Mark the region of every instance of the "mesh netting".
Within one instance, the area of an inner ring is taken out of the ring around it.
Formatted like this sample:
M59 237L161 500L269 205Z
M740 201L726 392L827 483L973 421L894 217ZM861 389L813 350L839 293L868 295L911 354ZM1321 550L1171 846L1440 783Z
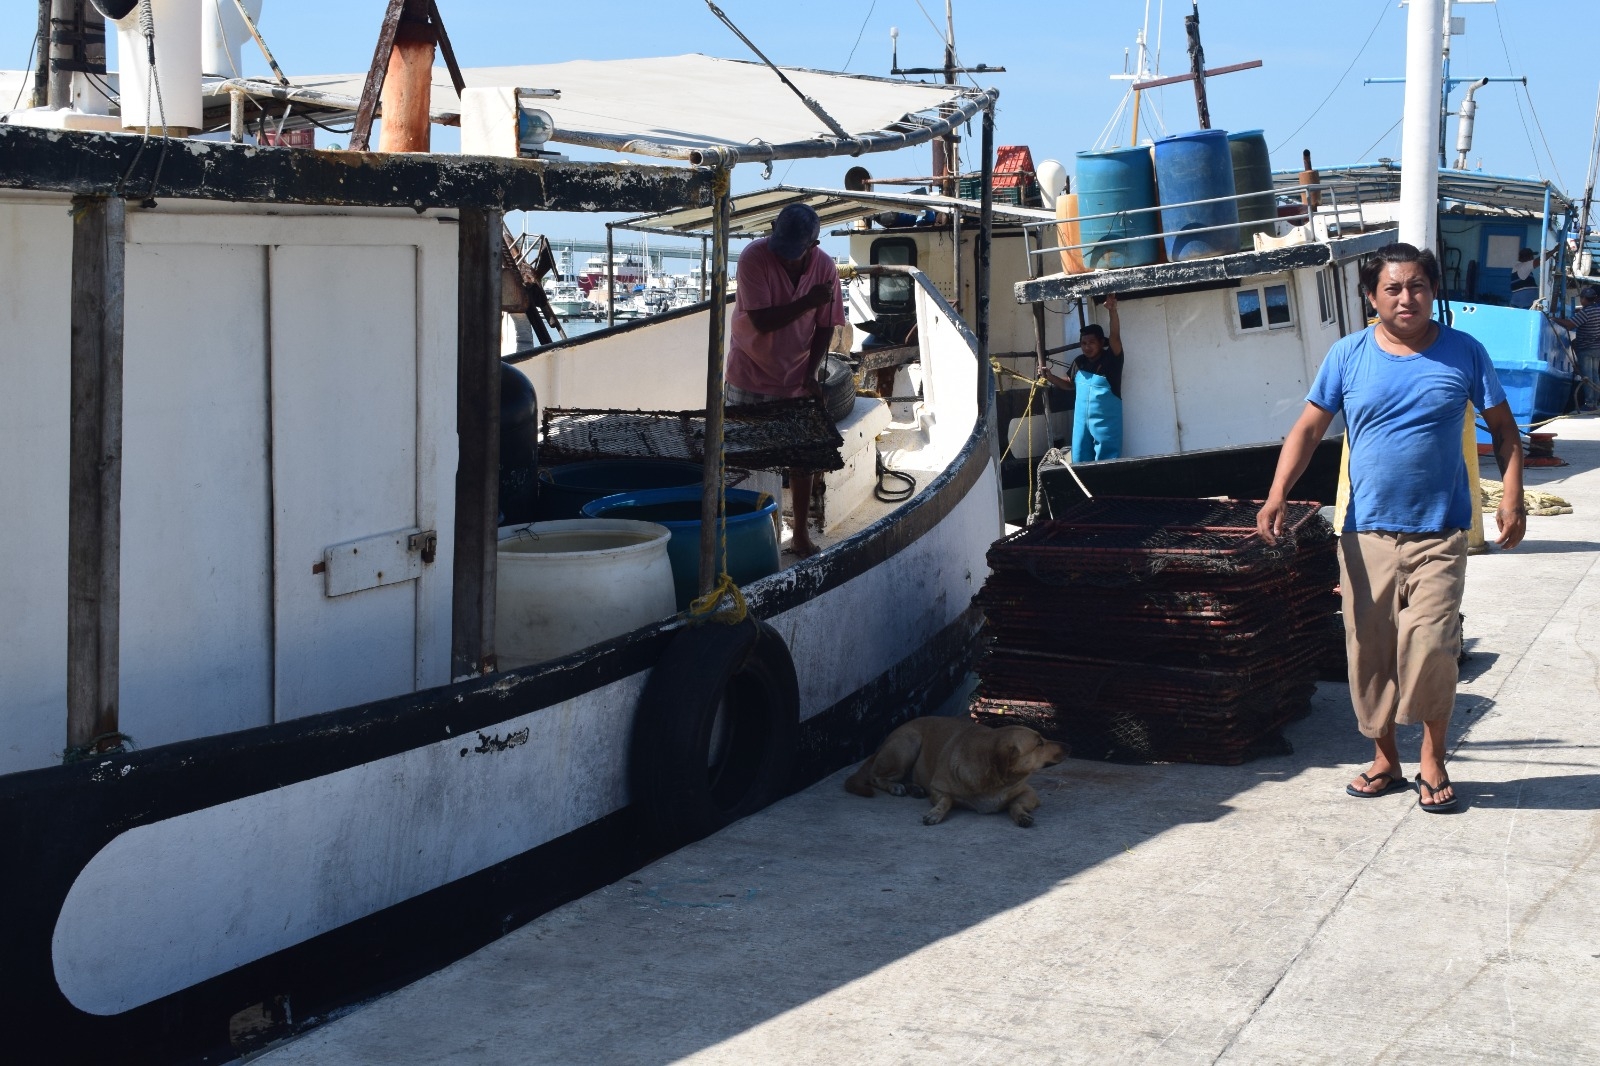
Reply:
M704 462L705 411L658 412L547 408L543 415L543 435L539 449L540 461L554 463L578 460L656 458ZM786 468L823 472L841 469L843 440L818 399L806 397L756 405L732 406L725 409L724 445L728 466L747 470Z
M1161 761L1234 762L1284 746L1277 730L1307 710L1315 679L1343 644L1338 612L1336 540L1314 504L1290 504L1279 544L1267 546L1254 532L1259 503L1243 501L1095 498L1055 520L1036 524L995 544L988 553L992 572L977 600L986 618L979 666L978 717L1019 719L1068 744L1079 755Z

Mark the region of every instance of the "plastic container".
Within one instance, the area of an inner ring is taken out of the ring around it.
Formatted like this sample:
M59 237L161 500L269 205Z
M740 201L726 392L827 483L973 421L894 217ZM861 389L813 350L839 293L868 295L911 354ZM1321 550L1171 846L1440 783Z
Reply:
M677 608L668 546L673 533L660 525L642 521L577 519L502 527L499 532L495 622L499 666L510 669L559 657L674 614Z
M595 460L550 467L540 471L538 514L541 521L577 518L582 516L584 505L595 500L620 493L700 484L703 470L699 464L685 461L643 459L639 460Z
M1155 171L1160 193L1162 230L1173 234L1164 238L1168 260L1175 262L1235 253L1240 247L1238 204L1230 200L1184 207L1168 206L1232 196L1235 192L1232 158L1226 130L1203 130L1159 138L1154 145Z
M1070 247L1081 243L1081 226L1077 218L1079 211L1077 194L1065 193L1056 198L1055 209L1056 217L1061 220L1056 226L1057 244L1070 249L1060 252L1063 273L1077 274L1086 272L1087 268L1083 260L1082 249Z
M1245 196L1237 201L1241 250L1253 250L1255 232L1273 233L1277 213L1269 151L1262 130L1229 133L1228 138L1236 194L1262 194Z
M1080 216L1102 215L1157 206L1150 151L1139 147L1077 154L1075 186ZM1083 218L1079 225L1081 241L1089 245L1082 254L1089 270L1148 265L1158 261L1161 243L1152 236L1159 231L1156 211L1143 211L1136 214L1116 214L1101 218ZM1152 238L1102 246L1103 241L1144 237Z
M593 518L624 519L661 524L672 532L668 551L679 611L687 607L697 594L701 526L699 485L620 494L595 500L585 505L582 513ZM727 570L736 584L743 585L780 570L778 537L773 517L779 502L769 494L733 488L727 491Z

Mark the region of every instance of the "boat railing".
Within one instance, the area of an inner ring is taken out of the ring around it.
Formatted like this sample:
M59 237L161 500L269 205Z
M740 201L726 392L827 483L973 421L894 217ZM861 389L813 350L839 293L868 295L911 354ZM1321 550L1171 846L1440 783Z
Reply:
M1041 229L1102 219L1126 219L1136 215L1271 196L1276 204L1281 199L1289 199L1296 195L1326 194L1327 205L1299 203L1304 210L1298 214L1200 227L1192 226L1129 237L1105 238L1073 244L1054 244L1029 249L1030 256L1098 248L1247 227L1260 232L1280 221L1309 226L1316 220L1324 221L1325 232L1333 235L1351 225L1359 231L1366 228L1365 205L1359 183L1345 181L1310 183L1287 190L1264 190L1162 205L1022 223L1032 242ZM1352 222L1346 223L1346 215L1353 216Z

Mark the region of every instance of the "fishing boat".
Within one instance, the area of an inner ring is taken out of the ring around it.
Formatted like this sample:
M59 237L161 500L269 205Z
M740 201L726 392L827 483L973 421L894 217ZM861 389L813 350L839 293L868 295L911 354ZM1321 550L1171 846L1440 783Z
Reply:
M510 137L504 155L258 147L246 130L257 111L327 122L369 121L383 88L383 58L365 75L216 82L164 68L161 108L108 117L154 134L73 130L50 99L0 125L0 261L29 263L5 278L0 436L4 449L2 535L19 550L0 562L0 780L0 992L8 1062L213 1061L248 1052L461 956L525 921L856 758L899 720L934 709L963 677L974 637L986 546L1000 534L985 300L962 317L925 273L905 268L924 386L904 419L886 401L858 398L838 426L813 555L743 584L727 625L671 613L544 661L502 669L496 644L502 430L500 382L532 381L541 412L650 410L704 431L712 515L719 503L720 361L726 326L729 174L739 162L875 152L925 142L978 119L991 146L994 91L784 70L809 100L849 124L839 139L763 64L695 57L458 70L448 46L417 117L391 102L383 136L425 138L429 118ZM518 377L502 363L501 313L520 276L507 267L502 211L673 211L711 214L710 301L517 355ZM520 146L525 87L564 143L647 155L653 162L592 164L551 158ZM899 500L874 493L881 455L916 485ZM157 3L154 35L168 42L201 28L166 20ZM663 82L703 86L693 97L654 91Z
M569 318L578 317L592 317L595 312L595 306L585 295L579 284L575 282L550 280L545 283L545 291L551 307L558 316Z

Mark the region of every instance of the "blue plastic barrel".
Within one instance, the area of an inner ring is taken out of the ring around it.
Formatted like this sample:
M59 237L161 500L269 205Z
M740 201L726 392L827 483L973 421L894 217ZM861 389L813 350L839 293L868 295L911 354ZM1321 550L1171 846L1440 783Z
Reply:
M1226 130L1203 130L1160 138L1154 144L1155 171L1160 193L1162 230L1171 234L1165 238L1168 259L1174 262L1234 253L1240 248L1239 214L1236 202L1229 200L1184 207L1167 206L1231 196L1235 193L1232 158ZM1206 229L1220 225L1225 229ZM1182 232L1203 229L1207 232Z
M1119 214L1157 206L1153 166L1148 148L1127 148L1107 151L1076 153L1076 186L1080 223L1080 239L1085 245L1083 260L1090 270L1147 265L1160 261L1160 244L1153 236L1158 232L1156 211L1145 211L1135 214ZM1118 244L1104 244L1100 242L1141 237L1153 238ZM1101 218L1086 217L1095 215L1109 215Z
M618 494L594 500L583 506L582 512L585 517L655 522L672 531L668 547L679 611L687 607L697 594L701 519L701 486L695 485ZM780 568L777 532L773 519L778 503L770 494L732 488L727 491L727 568L734 582L741 586L776 572Z
M1234 132L1228 135L1235 189L1242 196L1237 202L1240 227L1240 249L1253 250L1255 232L1271 232L1277 215L1269 151L1262 130Z
M701 464L684 461L652 459L587 460L539 470L539 487L537 513L541 521L572 519L580 517L585 503L620 493L691 485L698 486L702 478Z

